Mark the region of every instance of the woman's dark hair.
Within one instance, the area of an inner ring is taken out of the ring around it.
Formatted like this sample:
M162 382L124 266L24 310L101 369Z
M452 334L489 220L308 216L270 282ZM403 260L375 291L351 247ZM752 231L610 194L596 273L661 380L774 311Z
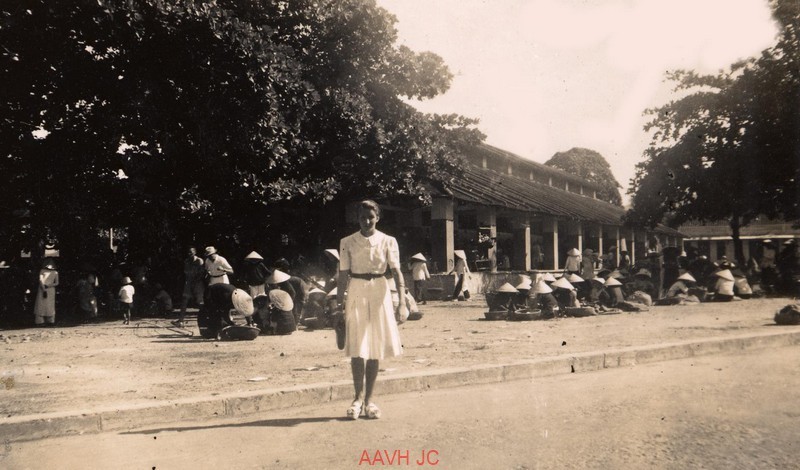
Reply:
M371 200L364 200L359 203L358 208L359 212L362 210L373 210L379 218L381 215L381 210L379 205L375 201Z

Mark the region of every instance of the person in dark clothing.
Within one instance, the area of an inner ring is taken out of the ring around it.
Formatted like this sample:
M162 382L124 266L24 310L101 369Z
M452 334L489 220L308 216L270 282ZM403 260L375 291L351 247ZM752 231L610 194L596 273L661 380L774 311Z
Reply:
M292 299L293 307L293 313L295 317L295 323L300 323L303 309L307 299L309 289L308 284L297 276L292 276L276 268L267 280L267 284L274 286L288 293Z
M542 317L547 319L555 317L559 312L558 302L552 294L553 290L542 280L541 280L529 290L529 297L534 299L542 313Z
M263 257L254 251L245 257L243 271L243 277L248 286L250 295L254 298L259 295L266 293L265 283L267 278L271 275L271 271L263 264Z
M197 321L201 336L205 338L216 338L220 330L226 326L235 324L231 316L231 310L235 309L239 313L245 316L248 325L253 324L254 305L252 297L244 291L230 284L219 283L210 285L205 289L204 302L199 312Z

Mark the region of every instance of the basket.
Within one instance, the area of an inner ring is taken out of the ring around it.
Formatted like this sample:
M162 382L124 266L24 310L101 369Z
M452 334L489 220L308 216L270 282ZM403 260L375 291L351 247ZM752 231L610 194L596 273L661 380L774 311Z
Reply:
M238 340L254 340L260 333L259 328L247 326L232 325L224 328L219 331L220 339L233 341Z
M597 314L601 315L604 315L621 314L623 310L614 308L615 309L598 310Z
M508 320L511 321L530 321L540 319L542 318L540 309L531 310L525 309L521 309L516 311L511 315L509 315Z
M596 310L592 307L568 307L563 310L565 316L576 317L582 317L593 316L597 315Z
M492 310L484 312L485 320L492 321L505 320L508 314L507 310Z
M416 321L421 319L423 315L421 312L417 311L417 312L410 312L407 320L412 321Z

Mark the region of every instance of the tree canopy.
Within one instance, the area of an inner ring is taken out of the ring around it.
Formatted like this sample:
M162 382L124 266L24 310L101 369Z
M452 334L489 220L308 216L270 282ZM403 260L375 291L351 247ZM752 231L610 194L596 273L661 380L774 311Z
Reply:
M168 248L177 242L226 240L243 244L280 236L275 227L307 236L317 228L309 214L323 214L352 198L392 194L426 200L426 181L446 181L459 173L458 149L483 140L473 120L455 115L422 115L401 98L428 98L448 90L452 75L439 56L396 45L395 17L369 0L260 1L252 0L76 0L70 1L22 0L0 7L1 80L0 172L9 178L0 188L0 225L12 248L46 237L57 238L63 249L81 252L102 227L126 227L132 245Z
M597 194L598 198L616 205L621 206L622 202L619 190L621 186L614 176L607 161L601 154L593 150L576 147L564 152L558 152L545 163L545 165L557 168L578 176L589 182L598 185L601 189Z
M653 133L652 141L645 153L645 160L639 164L629 191L632 196L632 209L627 216L630 221L653 226L665 219L673 226L689 220L712 221L725 219L730 222L734 237L738 239L738 229L761 215L795 221L800 219L800 65L800 8L793 1L772 1L773 11L782 28L777 42L758 57L732 65L728 70L712 76L700 75L690 71L675 71L667 76L676 82L676 91L685 95L660 108L646 111L653 118L645 128Z

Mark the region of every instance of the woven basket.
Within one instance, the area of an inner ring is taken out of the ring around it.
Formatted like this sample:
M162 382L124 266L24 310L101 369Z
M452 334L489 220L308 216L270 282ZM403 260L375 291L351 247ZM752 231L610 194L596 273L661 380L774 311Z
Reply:
M530 321L540 319L542 318L541 312L542 311L538 309L534 310L521 309L514 312L512 316L511 314L508 319L510 321Z

